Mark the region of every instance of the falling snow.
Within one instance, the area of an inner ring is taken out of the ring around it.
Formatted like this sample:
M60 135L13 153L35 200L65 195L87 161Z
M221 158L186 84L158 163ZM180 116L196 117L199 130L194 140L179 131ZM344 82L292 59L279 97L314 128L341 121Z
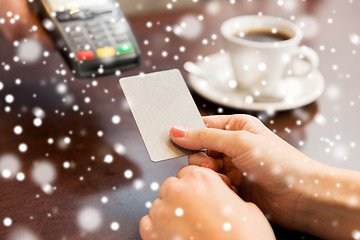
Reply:
M203 26L201 22L195 15L188 15L183 17L182 17L177 24L173 26L173 31L177 36L182 37L186 39L194 39L198 37L202 32L203 30Z
M129 170L125 170L124 174L125 178L130 179L133 177L133 172L132 171L128 169Z
M353 230L352 232L352 236L354 240L360 240L360 230Z
M317 114L315 117L315 121L317 124L322 126L326 124L326 118L321 114Z
M42 47L39 43L38 41L31 39L25 39L25 40L21 42L17 49L17 53L16 55L21 59L19 60L24 61L30 63L31 63L35 62L39 60L42 54Z
M155 182L152 182L150 185L151 190L156 191L159 189L159 183Z
M12 225L12 219L8 217L4 218L3 222L4 226L9 227Z
M147 201L145 204L146 209L147 208L150 208L152 204L150 201Z
M23 131L23 128L20 126L18 125L14 127L14 132L16 135L20 135Z
M231 230L232 227L230 223L229 222L225 222L223 225L223 230L227 232Z
M44 110L42 108L38 107L34 107L32 111L34 116L37 118L44 119L46 115Z
M144 182L140 179L136 179L133 184L134 188L138 190L142 189L144 186Z
M101 197L101 202L105 204L108 203L108 198L106 196L102 196L104 197Z
M21 228L15 228L10 234L7 239L16 240L39 240L40 238L34 233L29 229L24 227L19 227Z
M126 153L126 149L124 145L120 143L115 143L114 146L114 150L120 155L125 155Z
M114 124L119 124L121 120L120 116L118 115L114 115L112 118L113 125Z
M65 137L63 140L64 143L66 144L70 144L71 140L69 137Z
M28 148L27 144L23 143L21 143L18 148L20 152L26 152Z
M111 230L116 231L118 231L120 227L120 224L117 222L112 222L110 226Z
M34 162L32 168L31 173L31 177L34 182L39 185L42 186L49 184L55 181L57 174L56 167L48 161L36 161L38 162Z
M63 83L61 83L57 85L56 90L59 94L64 94L66 93L68 89L67 90L67 85Z
M152 25L152 21L151 23L150 21L146 23L146 26L149 28L151 28L153 24Z
M10 154L0 155L0 169L2 177L7 178L11 178L15 176L20 170L21 168L21 164L20 160L16 155Z
M38 201L56 192L58 180L63 180L59 174L65 173L79 184L85 185L97 168L111 168L114 161L138 161L132 145L124 138L114 138L115 131L126 136L129 107L110 87L105 88L101 78L94 75L89 81L77 81L65 65L56 63L52 71L56 77L46 76L39 80L39 89L43 88L50 89L54 96L47 102L43 102L44 92L30 88L28 94L35 104L25 103L19 94L20 90L27 89L29 82L26 77L15 74L13 78L0 80L1 106L6 115L18 117L8 126L14 145L11 152L0 154L0 177L4 182L24 186L30 182L34 183L38 190L32 197ZM344 86L351 85L358 77L340 59L340 54L353 59L358 57L360 42L359 33L355 27L342 34L346 51L335 41L321 41L321 25L331 29L342 22L337 17L341 9L324 12L323 18L315 18L299 5L307 1L287 0L275 0L272 5L303 30L305 40L311 43L316 39L314 47L321 57L321 69L326 79L326 86L319 105L329 102L330 112L320 108L313 112L300 108L290 113L293 123L279 126L276 112L271 109L260 116L262 120L270 119L270 125L274 127L274 132L293 137L292 142L295 147L308 150L313 146L319 147L318 154L337 163L349 162L359 144L358 138L336 126L348 120L342 117L342 111L356 111L360 100L359 90L348 94ZM140 24L150 32L161 29L162 33L158 38L138 39L144 54L144 66L149 67L139 74L164 67L152 60L159 57L166 63L175 63L181 66L186 60L208 62L210 52L222 52L222 37L218 29L208 25L223 10L219 1L206 1L202 13L189 13L181 16L174 21L164 22L160 20L147 19ZM45 50L37 40L31 36L10 42L9 46L14 49L13 55L1 61L0 71L10 74L20 67L31 67L39 62L47 75L47 68L51 68L57 53L52 50ZM80 206L75 217L78 227L87 238L85 232L93 232L101 228L116 232L126 229L122 221L113 216L109 220L103 217L103 211L112 204L117 202L120 195L104 192L96 197L94 206ZM137 163L120 169L114 169L123 181L139 194L149 190L153 195L160 187L160 179L153 177L147 183L141 175L147 173L137 170ZM61 153L75 149L81 149L85 145L78 139L92 137L107 147L96 152L91 152L87 155L80 155L88 162L85 166L78 164L78 156L55 159L58 155L57 150ZM30 229L18 226L18 216L3 213L3 226L12 230L8 239L21 240L35 240L42 239ZM114 104L112 109L102 120L93 104L103 104L99 99L103 96L107 96L105 104ZM30 159L38 151L27 134L33 132L43 139L38 140L45 146L38 159ZM0 24L8 23L13 24L24 20L14 12L8 11L0 20ZM264 73L270 67L264 61L253 66L246 64L238 67L248 73L254 69ZM211 109L212 113L223 114L230 111L226 108L218 106L213 107L199 99L201 107ZM162 8L169 14L175 13L179 0L173 0L162 4ZM230 7L245 3L244 11L253 11L253 0L242 1L228 0ZM81 116L84 122L65 129L61 124L74 116ZM323 130L316 140L310 138L311 132L302 132L309 126ZM293 179L290 175L287 181L289 188L296 184L305 184L308 179ZM258 104L252 95L243 95L241 100L247 105ZM99 117L99 123L103 121L105 125L88 126L91 117ZM58 207L49 205L44 216L50 218L56 216L56 212L50 209ZM351 196L346 200L350 206L355 206L360 201L357 196ZM64 30L69 33L78 33L82 31L81 27L68 26ZM41 23L48 30L54 30L55 26L48 18ZM226 232L231 231L233 227L229 221L219 226ZM173 213L178 217L184 217L184 208L177 207ZM354 229L350 235L355 239L360 239L360 230ZM41 31L34 25L25 30L33 34ZM153 202L144 200L141 203L143 208L150 208ZM107 190L119 190L122 186L116 184L108 186ZM231 89L237 89L237 83L234 79L228 83ZM273 174L281 174L282 168L277 166L272 169ZM117 81L122 72L118 69L113 76ZM223 96L223 103L231 103L231 98ZM27 218L31 220L36 219L36 214L31 213ZM49 126L54 128L53 132L43 133ZM104 73L104 67L100 66L97 70L100 74ZM267 11L257 11L259 15L267 15ZM260 162L259 167L268 166L266 162ZM333 220L331 226L338 226L339 222ZM325 76L325 69L330 70L332 74ZM314 179L313 184L322 184L320 180ZM346 98L346 105L338 104ZM320 197L322 193L313 193L315 197ZM335 187L342 188L340 181ZM68 52L70 56L75 57L75 53ZM84 49L90 49L91 45L86 45ZM275 33L279 30L274 28L271 32ZM30 165L30 171L23 168ZM99 95L94 95L92 91L97 91ZM201 51L203 47L210 51ZM330 197L330 191L325 194ZM244 222L248 217L242 217ZM64 234L64 240L69 237ZM144 6L138 5L139 10ZM54 105L61 101L59 106ZM309 160L305 159L303 165ZM267 81L261 83L266 85Z
M5 96L5 101L10 104L14 102L14 96L10 94L9 94Z
M114 158L112 155L108 154L104 157L104 162L109 164L113 162Z
M70 163L66 161L66 162L63 163L63 167L66 169L68 169L70 167Z
M349 38L350 42L356 46L359 46L360 44L360 36L358 34L354 33L350 34Z
M21 172L20 172L16 174L16 179L21 182L22 181L26 180L25 179L25 174Z
M86 231L91 232L95 231L96 230L101 226L103 221L102 214L99 210L93 207L83 207L79 212L77 216L78 224L80 228Z
M181 208L176 208L175 211L175 215L179 217L183 216L184 214L184 210Z
M33 121L34 126L39 127L42 125L42 119L40 118L35 118Z

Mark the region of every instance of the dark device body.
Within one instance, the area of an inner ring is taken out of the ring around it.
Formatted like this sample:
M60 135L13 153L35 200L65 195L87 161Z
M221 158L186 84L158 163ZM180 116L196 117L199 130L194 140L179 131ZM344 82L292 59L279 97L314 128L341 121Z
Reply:
M117 71L121 71L136 67L140 62L140 49L132 31L118 4L113 0L77 0L72 1L66 0L34 0L28 3L32 11L38 14L45 28L49 33L56 46L60 49L64 57L70 66L74 74L79 77L88 77L105 74L110 74Z

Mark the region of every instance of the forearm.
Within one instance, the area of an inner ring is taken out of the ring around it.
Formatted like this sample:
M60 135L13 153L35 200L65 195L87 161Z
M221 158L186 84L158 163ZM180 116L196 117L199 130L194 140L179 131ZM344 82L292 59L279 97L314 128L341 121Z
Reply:
M348 170L340 169L324 165L319 163L315 163L308 176L301 185L302 196L299 200L294 218L294 225L297 229L317 236L322 238L331 239L354 239L355 235L360 233L360 173Z

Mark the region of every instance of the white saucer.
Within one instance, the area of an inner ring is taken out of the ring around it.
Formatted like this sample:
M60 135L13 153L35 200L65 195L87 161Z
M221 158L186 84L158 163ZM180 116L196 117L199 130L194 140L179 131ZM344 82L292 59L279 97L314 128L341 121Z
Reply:
M259 111L279 111L297 108L308 104L314 101L322 94L325 85L323 75L317 70L315 70L304 77L299 78L291 77L284 79L286 94L284 100L273 102L267 102L253 101L249 94L238 88L233 89L227 85L231 85L234 83L230 81L228 83L218 84L210 83L205 79L189 73L189 85L201 96L208 100L227 107L244 110ZM230 80L232 73L230 65L230 61L227 53L218 53L206 57L202 60L197 62L196 64L203 69L216 74L228 75ZM299 60L301 62L296 66L303 66L307 64L306 62Z

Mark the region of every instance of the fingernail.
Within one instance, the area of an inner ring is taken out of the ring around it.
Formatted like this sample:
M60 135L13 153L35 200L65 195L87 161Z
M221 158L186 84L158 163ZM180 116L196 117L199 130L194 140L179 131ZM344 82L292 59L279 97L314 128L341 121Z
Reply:
M207 168L211 167L209 165L209 163L205 162L206 163L203 163L202 162L201 167Z
M181 138L185 137L186 131L185 129L178 127L174 127L171 129L171 133L173 137L177 138Z

